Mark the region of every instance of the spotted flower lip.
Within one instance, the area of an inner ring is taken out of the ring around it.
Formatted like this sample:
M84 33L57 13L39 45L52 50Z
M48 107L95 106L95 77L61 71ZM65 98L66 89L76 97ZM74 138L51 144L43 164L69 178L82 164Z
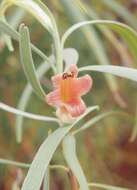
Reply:
M73 118L77 117L84 113L86 109L86 106L84 102L81 97L82 96L86 94L91 88L93 83L92 78L88 75L82 76L84 77L77 78L78 74L78 69L76 65L72 64L65 73L61 74L58 74L52 77L53 88L54 88L52 92L51 92L46 96L46 100L48 104L57 108L57 113L60 113L59 115L61 116L61 112L63 117L64 114L68 116L68 118L72 117Z

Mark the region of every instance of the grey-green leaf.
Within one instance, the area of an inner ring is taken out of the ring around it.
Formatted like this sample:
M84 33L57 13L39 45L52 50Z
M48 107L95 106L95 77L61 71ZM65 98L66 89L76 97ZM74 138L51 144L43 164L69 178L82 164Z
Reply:
M6 33L7 35L12 36L10 37L17 41L19 41L19 33L11 26L6 22L4 22L1 18L0 21L0 30L2 33ZM33 51L37 53L40 57L48 62L50 62L47 56L40 50L35 46L32 44L31 43L31 47Z
M64 138L63 143L63 153L66 161L72 172L75 176L76 177L80 187L80 190L89 190L88 184L85 176L79 162L77 158L76 151L76 144L75 139L73 135L68 135Z
M79 71L95 71L105 73L107 73L121 77L132 80L137 82L137 69L130 68L126 67L118 66L107 66L109 65L99 66L94 65L92 66L88 66L79 68Z
M55 131L50 135L47 138L44 142L40 147L34 158L27 175L25 179L22 187L21 190L39 190L44 177L45 173L48 168L48 167L53 155L61 141L70 129L69 127L62 127L64 128L60 128Z
M33 89L38 96L42 99L45 99L46 94L45 93L37 77L34 65L31 51L30 42L29 31L27 27L23 25L21 25L19 30L20 34L19 43L20 50L21 62L23 66L26 76Z
M52 21L50 17L50 15L52 15L49 10L41 1L37 0L14 0L13 3L14 4L18 6L23 8L33 15L50 33L53 33L54 29Z
M80 22L76 24L75 24L66 31L62 38L62 46L64 46L64 44L67 39L73 32L82 27L88 25L92 25L101 26L101 25L109 27L111 29L119 34L126 42L127 43L130 50L136 61L137 61L137 42L136 44L137 38L137 34L135 30L134 30L130 27L129 26L122 23L116 21L106 20L95 20L91 21L86 21Z
M30 84L27 84L23 91L21 96L19 100L18 106L17 106L19 110L25 111L26 107L27 107L28 103L30 100L31 95L33 91L32 86L31 88ZM16 139L19 144L22 140L23 124L23 118L24 120L23 116L19 115L17 115L16 120L16 125L15 123L16 131ZM45 62L41 64L38 68L36 72L39 79L40 80L43 75L48 71L50 67L49 63L45 61Z

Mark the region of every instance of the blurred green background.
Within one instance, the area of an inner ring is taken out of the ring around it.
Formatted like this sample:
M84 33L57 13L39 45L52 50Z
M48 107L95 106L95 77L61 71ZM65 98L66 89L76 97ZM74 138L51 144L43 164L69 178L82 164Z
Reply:
M115 86L108 76L105 78L103 74L97 73L91 73L94 81L93 89L85 98L87 105L99 105L101 113L113 110L122 110L130 114L131 121L126 117L114 115L103 120L84 132L77 135L77 150L78 156L88 180L89 181L121 186L137 190L137 139L133 142L129 141L137 115L136 116L137 90L137 85L133 82L119 78L113 78ZM104 19L117 20L125 23L137 30L137 0L102 0L98 1L94 0L43 0L52 12L56 20L60 34L61 35L73 24L83 20ZM107 64L136 67L137 63L133 59L129 51L127 46L120 37L105 28L100 30L95 27L86 27L76 32L67 40L66 47L73 47L78 51L80 56L78 65L83 66L91 64ZM9 159L29 163L31 162L38 148L48 134L49 129L55 129L52 124L25 119L23 125L24 129L23 134L23 140L21 144L16 144L15 133L15 116L0 110L0 158ZM20 63L18 43L13 40L14 51L10 52L7 47L1 33L0 42L0 101L14 107L18 105L19 99L27 82ZM16 7L11 7L6 13L8 22L14 27L18 29L18 24L22 22L29 26L31 37L31 41L45 53L50 56L52 44L52 40L49 34L43 28L31 15ZM18 167L0 165L0 190L10 190L18 174ZM63 171L53 170L51 173L51 190L64 190L70 188L68 177ZM53 109L39 100L34 93L27 105L27 111L35 113L53 116ZM50 78L53 72L49 72L42 78L41 82L46 91L49 91L51 85ZM51 164L59 164L64 163L63 156L60 147L54 156ZM35 65L38 66L41 62L40 58L34 54ZM25 177L26 170L22 169L22 172ZM96 114L89 116L92 117Z

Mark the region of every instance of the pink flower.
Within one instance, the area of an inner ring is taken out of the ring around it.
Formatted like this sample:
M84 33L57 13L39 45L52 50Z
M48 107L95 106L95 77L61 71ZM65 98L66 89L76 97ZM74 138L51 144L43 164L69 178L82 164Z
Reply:
M86 94L90 89L92 85L92 80L90 76L88 75L82 76L84 77L77 78L78 73L78 69L76 65L75 66L74 64L69 67L68 71L62 74L58 74L52 77L52 81L54 89L53 91L49 93L46 97L46 100L48 104L57 108L57 112L56 113L59 118L60 116L60 119L67 122L79 116L85 112L86 108L86 106L84 102L81 97L82 96Z

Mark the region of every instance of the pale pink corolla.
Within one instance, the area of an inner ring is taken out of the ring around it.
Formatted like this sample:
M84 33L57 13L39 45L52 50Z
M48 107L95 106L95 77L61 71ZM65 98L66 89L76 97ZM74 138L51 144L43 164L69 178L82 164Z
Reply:
M52 92L51 92L46 96L46 100L48 104L57 108L56 114L62 120L67 122L72 119L77 117L84 113L86 109L86 106L84 102L81 97L82 96L84 95L91 89L92 85L92 78L88 75L82 76L84 77L77 78L78 73L78 69L76 65L75 66L74 64L69 67L68 71L62 74L58 74L52 77L53 88L54 88Z

